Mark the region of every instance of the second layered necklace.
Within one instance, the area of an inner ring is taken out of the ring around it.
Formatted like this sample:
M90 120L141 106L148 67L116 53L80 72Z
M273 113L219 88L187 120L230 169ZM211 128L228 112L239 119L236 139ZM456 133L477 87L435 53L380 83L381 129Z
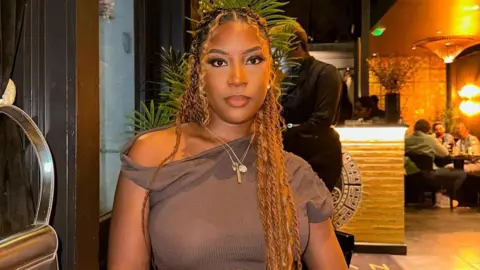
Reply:
M234 172L236 172L237 177L237 181L240 185L242 182L242 175L246 173L248 170L247 166L243 163L246 157L254 139L255 135L255 133L253 134L251 138L248 146L246 150L241 159L237 156L235 152L230 145L218 137L218 136L205 126L204 125L205 130L207 130L214 138L220 142L222 147L224 148L228 155L232 163L232 168Z

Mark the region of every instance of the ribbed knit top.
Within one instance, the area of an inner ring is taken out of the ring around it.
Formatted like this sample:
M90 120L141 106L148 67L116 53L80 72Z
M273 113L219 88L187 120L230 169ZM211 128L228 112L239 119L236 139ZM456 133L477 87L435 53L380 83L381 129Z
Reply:
M194 156L169 163L160 169L151 187L150 201L149 230L155 263L159 269L180 270L217 270L234 269L265 270L265 247L263 231L258 208L257 189L256 151L252 148L247 155L244 162L248 169L247 173L243 175L243 182L239 184L228 155L223 147L219 146ZM324 221L332 215L333 205L331 196L324 184L304 160L290 153L285 153L286 166L297 207L302 250L306 249L309 237L309 223L316 223ZM124 148L121 155L122 171L125 176L143 188L148 187L156 168L139 166L128 157L129 149L142 133L133 138ZM243 154L248 146L251 137L238 139L229 143L235 152Z

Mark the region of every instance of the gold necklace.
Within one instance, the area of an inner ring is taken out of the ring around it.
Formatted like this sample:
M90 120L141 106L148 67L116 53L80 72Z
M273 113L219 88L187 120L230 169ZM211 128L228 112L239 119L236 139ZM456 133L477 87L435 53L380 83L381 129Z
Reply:
M242 174L245 174L248 170L247 166L243 164L245 158L252 144L255 134L253 134L249 144L245 152L242 157L242 159L239 159L235 152L228 143L227 143L221 139L214 133L204 125L205 130L206 130L217 140L221 143L221 145L227 153L232 163L232 168L235 173L236 171L237 177L237 181L240 185L242 182ZM235 157L236 161L234 159L231 154Z

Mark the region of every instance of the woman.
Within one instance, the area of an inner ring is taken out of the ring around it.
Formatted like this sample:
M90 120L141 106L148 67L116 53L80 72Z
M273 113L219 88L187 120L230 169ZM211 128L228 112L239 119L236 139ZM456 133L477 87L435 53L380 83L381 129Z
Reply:
M279 89L275 82L265 20L247 9L217 9L204 15L192 43L191 71L188 86L184 94L174 127L165 127L143 133L136 137L125 147L122 157L122 166L115 197L110 230L108 269L148 269L151 261L160 269L300 269L303 260L309 269L347 269L329 218L332 213L332 200L323 183L302 159L283 152L278 102Z

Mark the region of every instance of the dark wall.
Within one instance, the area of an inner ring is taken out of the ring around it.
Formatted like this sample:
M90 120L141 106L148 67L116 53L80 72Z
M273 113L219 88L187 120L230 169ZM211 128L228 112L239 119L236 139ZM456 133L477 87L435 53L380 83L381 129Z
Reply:
M25 11L25 19L17 56L13 71L13 78L18 89L17 105L31 115L45 136L54 158L56 194L53 218L53 225L60 239L60 262L62 269L73 270L98 269L99 168L99 121L98 100L99 96L98 13L98 0L30 0Z
M350 33L351 26L354 22L354 12L353 8L354 0L324 0L320 1L316 0L296 0L291 2L285 7L286 15L287 15L297 18L298 22L303 26L309 35L313 38L313 42L318 43L331 43L337 41L348 41L352 40Z
M312 43L322 43L345 42L354 40L361 35L361 11L362 5L360 0L294 0L289 3L285 9L287 15L297 18L299 22L305 29L312 38ZM369 28L372 28L385 14L394 4L397 0L370 0L370 23Z

